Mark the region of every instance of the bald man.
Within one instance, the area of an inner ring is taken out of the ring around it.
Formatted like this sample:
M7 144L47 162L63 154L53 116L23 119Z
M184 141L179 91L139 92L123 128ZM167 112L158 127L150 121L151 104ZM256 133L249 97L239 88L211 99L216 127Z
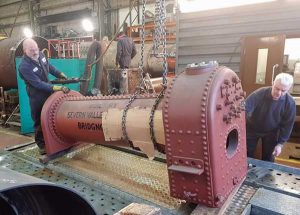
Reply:
M46 153L45 149L45 145L42 131L41 127L40 118L41 112L43 105L47 99L54 91L58 91L60 90L66 93L70 90L65 87L52 85L49 83L48 76L49 73L54 76L58 78L66 79L66 76L64 74L48 63L48 61L42 52L40 52L37 43L32 39L25 39L23 42L23 47L24 55L18 68L20 76L25 82L27 92L29 97L29 101L31 109L31 116L34 122L35 136L35 141L39 148L39 151L41 155Z
M274 157L280 155L284 143L288 140L292 130L296 113L296 107L294 99L290 96L288 92L293 83L293 77L286 73L281 73L276 76L272 87L264 87L255 91L247 97L246 102L247 124L247 153L248 157L254 157L255 148L259 139L262 139L262 160L274 162Z

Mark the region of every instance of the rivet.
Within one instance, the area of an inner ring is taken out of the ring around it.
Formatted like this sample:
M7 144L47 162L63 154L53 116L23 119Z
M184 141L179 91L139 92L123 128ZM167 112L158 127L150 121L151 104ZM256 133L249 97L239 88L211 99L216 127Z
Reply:
M182 140L180 139L177 140L178 143L182 143Z
M198 135L200 134L200 131L197 131L195 132L197 136Z
M172 133L174 134L175 132L176 131L172 129L171 132Z
M208 138L206 136L202 136L202 139L205 140Z
M184 164L189 165L189 162L187 161L184 162L186 163Z
M189 142L192 144L194 144L194 141L192 140Z
M188 129L187 134L191 134L191 131L189 130Z
M206 134L208 132L206 130L202 130L202 134Z
M178 133L181 134L184 132L181 130L179 130Z
M181 154L183 152L181 148L179 151Z
M207 97L205 95L202 99L202 101L206 101Z
M216 109L218 110L222 110L222 105L221 104L217 104Z
M195 154L195 151L191 151L191 154Z
M166 129L166 132L169 133L169 129Z
M207 145L207 142L205 141L203 141L203 145Z

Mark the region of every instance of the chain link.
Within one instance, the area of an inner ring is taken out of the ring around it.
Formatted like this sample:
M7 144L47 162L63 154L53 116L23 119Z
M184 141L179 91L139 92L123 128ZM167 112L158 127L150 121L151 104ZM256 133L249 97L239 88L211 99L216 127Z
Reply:
M141 56L139 64L139 85L135 92L130 98L128 102L123 111L122 120L122 129L123 137L127 142L128 140L128 136L126 128L126 120L128 111L131 105L137 97L142 92L145 90L145 84L144 75L145 77L144 70L144 57L145 37L145 16L146 0L143 0L142 3L142 23L141 48Z
M159 20L159 26L156 26L156 29L160 29L158 31L160 35L157 38L161 41L153 46L156 48L156 55L157 53L158 47L155 47L156 45L160 46L161 44L163 48L162 52L163 62L163 71L164 69L162 76L163 79L162 84L162 89L158 96L156 98L151 110L149 122L151 139L153 143L158 149L157 144L157 143L154 132L154 115L157 108L161 100L164 96L165 90L167 87L167 77L168 69L167 60L166 39L166 27L165 23L166 19L166 15L165 0L159 0L159 9L160 13Z

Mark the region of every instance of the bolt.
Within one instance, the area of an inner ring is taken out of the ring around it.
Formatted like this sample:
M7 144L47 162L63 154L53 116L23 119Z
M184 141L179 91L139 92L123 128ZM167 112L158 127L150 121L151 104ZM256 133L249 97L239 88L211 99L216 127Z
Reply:
M229 80L227 79L225 79L224 82L225 85L229 85Z

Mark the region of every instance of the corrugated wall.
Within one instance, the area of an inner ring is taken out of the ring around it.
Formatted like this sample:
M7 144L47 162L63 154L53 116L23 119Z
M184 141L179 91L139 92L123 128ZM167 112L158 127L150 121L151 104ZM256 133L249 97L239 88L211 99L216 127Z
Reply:
M300 1L292 0L281 0L275 2L244 6L239 7L205 11L193 13L179 13L178 17L177 40L177 72L181 71L188 63L216 60L220 63L218 64L227 66L236 72L239 72L240 62L241 39L245 36L252 36L256 35L261 36L269 35L284 34L288 37L300 36Z

